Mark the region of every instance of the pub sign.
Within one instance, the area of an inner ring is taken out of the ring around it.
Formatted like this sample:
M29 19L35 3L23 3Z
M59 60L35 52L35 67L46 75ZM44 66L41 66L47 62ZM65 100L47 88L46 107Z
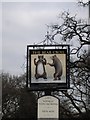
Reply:
M46 46L35 46L37 47L33 46L28 46L27 49L27 80L30 88L32 88L32 87L37 89L40 88L38 89L42 88L40 89L50 88L48 89L52 88L55 89L53 88L65 89L69 88L69 46L67 45L63 46L59 45L53 46L54 45L50 46L48 45Z

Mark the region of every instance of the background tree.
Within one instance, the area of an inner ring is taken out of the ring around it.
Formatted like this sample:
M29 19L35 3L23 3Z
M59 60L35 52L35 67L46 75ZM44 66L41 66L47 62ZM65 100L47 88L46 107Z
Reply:
M88 97L89 99L90 95L88 91L90 90L90 56L90 52L88 52L88 46L90 46L90 32L88 28L89 27L88 23L84 20L80 19L78 20L76 19L76 15L74 16L69 16L71 15L67 12L63 12L60 17L63 21L62 25L55 24L50 26L52 33L52 37L51 37L54 42L57 35L59 35L61 40L61 43L65 43L70 44L70 73L71 89L66 92L67 91L64 91L57 93L60 97L63 96L63 100L65 96L66 100L63 102L61 102L61 108L64 104L65 108L63 107L64 111L65 109L65 114L70 117L71 115L74 116L82 116L82 114L83 112L88 113L88 112L90 109L90 102L88 102Z
M33 93L27 91L25 87L25 81L26 83L25 78L26 80L25 75L22 75L18 77L19 76L11 76L11 75L7 73L3 73L1 74L2 76L2 111L3 115L2 118L3 120L6 119L13 118L11 119L22 118L20 119L25 118L25 119L28 118L32 120L34 120L36 117L36 95Z

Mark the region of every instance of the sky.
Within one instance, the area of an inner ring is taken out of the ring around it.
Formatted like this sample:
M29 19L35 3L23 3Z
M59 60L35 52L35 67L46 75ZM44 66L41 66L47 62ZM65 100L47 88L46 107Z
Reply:
M48 29L47 26L55 23L60 23L60 19L58 19L58 15L62 12L64 11L68 11L73 15L77 14L78 19L79 18L83 18L88 19L88 9L86 6L85 8L78 6L77 1L78 0L73 0L74 2L67 1L67 0L64 2L57 2L53 1L47 2L37 2L34 0L34 2L29 2L29 0L26 0L26 2L17 2L17 0L13 2L13 0L11 2L7 0L3 0L2 4L1 2L0 5L0 12L2 13L2 17L0 13L0 22L2 26L2 30L0 26L0 30L0 39L0 59L0 67L3 71L4 72L9 72L10 74L19 75L24 73L25 72L26 54L26 47L28 44L32 44L37 43L45 39L45 36Z
M79 0L77 0L0 0L3 2L75 2ZM82 1L87 2L89 0L84 0Z

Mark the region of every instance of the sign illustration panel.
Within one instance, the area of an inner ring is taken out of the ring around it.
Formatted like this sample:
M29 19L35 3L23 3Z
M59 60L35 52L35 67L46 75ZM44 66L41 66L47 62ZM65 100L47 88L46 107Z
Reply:
M54 50L48 51L44 51L34 50L32 51L31 52L31 83L51 83L56 82L56 83L60 82L64 82L65 84L66 80L66 52L65 50L61 51L54 51L56 50L52 51Z

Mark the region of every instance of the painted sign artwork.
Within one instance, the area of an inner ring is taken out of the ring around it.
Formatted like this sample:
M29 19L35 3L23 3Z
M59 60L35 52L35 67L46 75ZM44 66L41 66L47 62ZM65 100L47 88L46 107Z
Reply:
M67 49L45 49L47 50L43 49L33 49L29 51L29 72L30 82L31 86L35 84L37 85L41 85L45 84L49 85L53 84L52 85L56 83L57 85L60 84L67 84L67 63L68 65L67 60Z

